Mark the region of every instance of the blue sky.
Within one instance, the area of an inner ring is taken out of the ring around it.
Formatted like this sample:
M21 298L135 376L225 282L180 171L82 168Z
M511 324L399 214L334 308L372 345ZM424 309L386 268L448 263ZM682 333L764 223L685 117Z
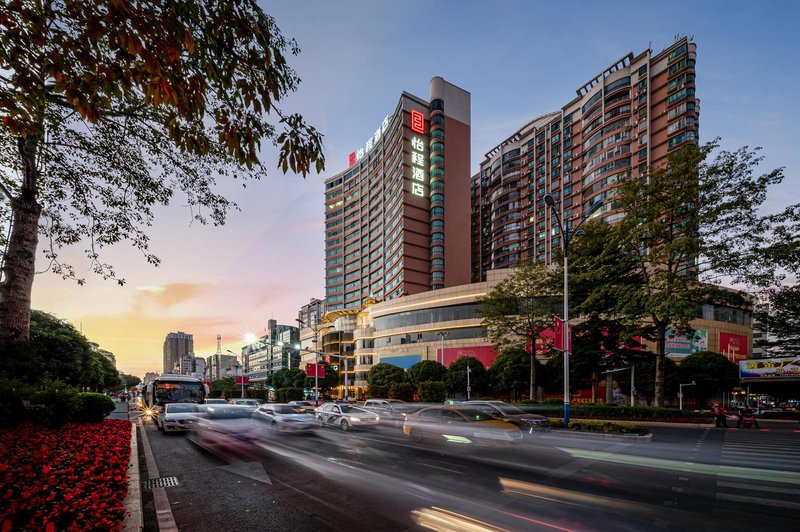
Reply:
M179 199L160 212L152 230L152 249L163 261L156 269L127 246L118 246L104 255L128 281L124 287L88 276L88 284L81 288L47 273L37 277L33 297L34 306L81 325L86 335L117 354L119 368L139 374L160 370L162 342L167 332L180 330L194 334L197 354L213 354L217 332L223 335L223 349L239 350L244 332L261 332L268 318L292 325L299 307L313 297L323 297L323 179L346 168L348 154L362 144L386 115L394 110L402 90L427 98L429 78L439 75L472 94L472 169L474 173L485 153L533 117L558 109L574 97L576 89L630 51L638 54L650 46L656 53L673 42L676 35L691 35L698 46L697 93L701 101L700 140L722 137L722 147L764 146L765 168L786 167L786 181L768 197L770 211L800 200L800 157L794 143L800 136L800 106L798 102L800 42L800 2L682 1L661 2L385 1L288 1L260 2L274 16L284 35L295 38L303 52L290 60L303 82L286 103L285 109L299 112L325 135L326 173L303 178L274 171L266 181L243 188L225 183L221 187L242 209L231 214L226 227L212 228L192 225L190 214ZM265 148L263 158L273 168L275 152Z

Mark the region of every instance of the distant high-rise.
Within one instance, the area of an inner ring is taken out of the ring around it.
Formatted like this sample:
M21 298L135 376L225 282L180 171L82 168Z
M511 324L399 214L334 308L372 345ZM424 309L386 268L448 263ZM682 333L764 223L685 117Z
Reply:
M663 165L669 154L684 144L697 142L699 106L695 93L696 44L684 37L656 55L649 49L636 56L629 53L579 88L575 97L560 109L530 121L488 152L471 184L472 281L484 281L488 270L511 267L522 261L550 264L562 238L552 211L545 203L545 194L552 192L561 218L567 227L577 224L596 202L604 201L593 215L612 223L624 216L614 199L619 181L629 177L636 178L645 175L648 167Z
M325 205L326 295L327 311L360 308L369 295L381 300L467 283L470 275L468 257L470 238L467 215L470 205L470 93L435 76L430 82L430 101L403 92L394 110L377 124L377 130L367 138L365 145L350 154L348 168L325 180Z
M193 335L180 332L170 333L166 336L163 347L163 373L171 373L181 368L180 362L182 357L189 355L193 355Z

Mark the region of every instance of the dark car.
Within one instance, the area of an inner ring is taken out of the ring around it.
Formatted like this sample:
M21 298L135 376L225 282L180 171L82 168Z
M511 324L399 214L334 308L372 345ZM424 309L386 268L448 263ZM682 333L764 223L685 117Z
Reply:
M500 401L466 401L462 405L478 409L486 413L491 415L497 419L501 419L515 425L522 431L530 434L536 431L550 432L551 428L549 421L545 416L529 413L513 405Z

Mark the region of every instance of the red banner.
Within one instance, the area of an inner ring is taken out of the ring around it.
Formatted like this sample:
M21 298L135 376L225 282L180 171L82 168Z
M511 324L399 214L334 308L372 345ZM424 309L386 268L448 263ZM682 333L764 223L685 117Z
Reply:
M747 359L749 354L749 340L747 336L738 334L723 332L719 332L719 352L730 360L736 362Z
M445 348L444 353L444 364L446 367L459 358L467 356L477 358L487 368L491 365L492 361L496 358L497 354L492 346L468 346L470 347L449 348ZM441 349L437 349L437 361L442 361Z
M322 364L306 363L306 373L308 377L312 377L325 378L325 366Z
M236 376L235 384L240 385L242 384L242 378L244 378L244 384L248 384L250 383L248 375L243 377L241 376Z
M557 350L564 351L564 320L554 316L553 339L553 347ZM567 349L571 351L571 331L568 330L567 335L568 348Z

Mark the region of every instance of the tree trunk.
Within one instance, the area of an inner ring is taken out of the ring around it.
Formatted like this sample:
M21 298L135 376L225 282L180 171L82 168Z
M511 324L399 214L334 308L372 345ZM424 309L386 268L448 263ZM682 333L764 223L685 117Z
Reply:
M655 397L655 407L663 407L665 391L665 346L666 326L657 326L656 335L656 368L654 393Z
M597 394L599 387L599 376L597 371L592 371L591 376L591 392L592 396L591 400L593 404L597 402Z
M12 214L12 228L7 251L3 265L3 280L0 284L0 347L19 341L25 341L29 338L31 306L31 294L35 271L35 258L38 242L38 225L42 209L37 200L37 187L39 175L36 163L36 153L38 146L38 137L29 134L25 139L18 139L18 148L20 157L23 164L24 174L19 195L11 200Z
M530 385L529 396L531 400L536 400L536 387L537 383L536 366L536 361L535 352L532 351L530 355L531 355L530 380Z

